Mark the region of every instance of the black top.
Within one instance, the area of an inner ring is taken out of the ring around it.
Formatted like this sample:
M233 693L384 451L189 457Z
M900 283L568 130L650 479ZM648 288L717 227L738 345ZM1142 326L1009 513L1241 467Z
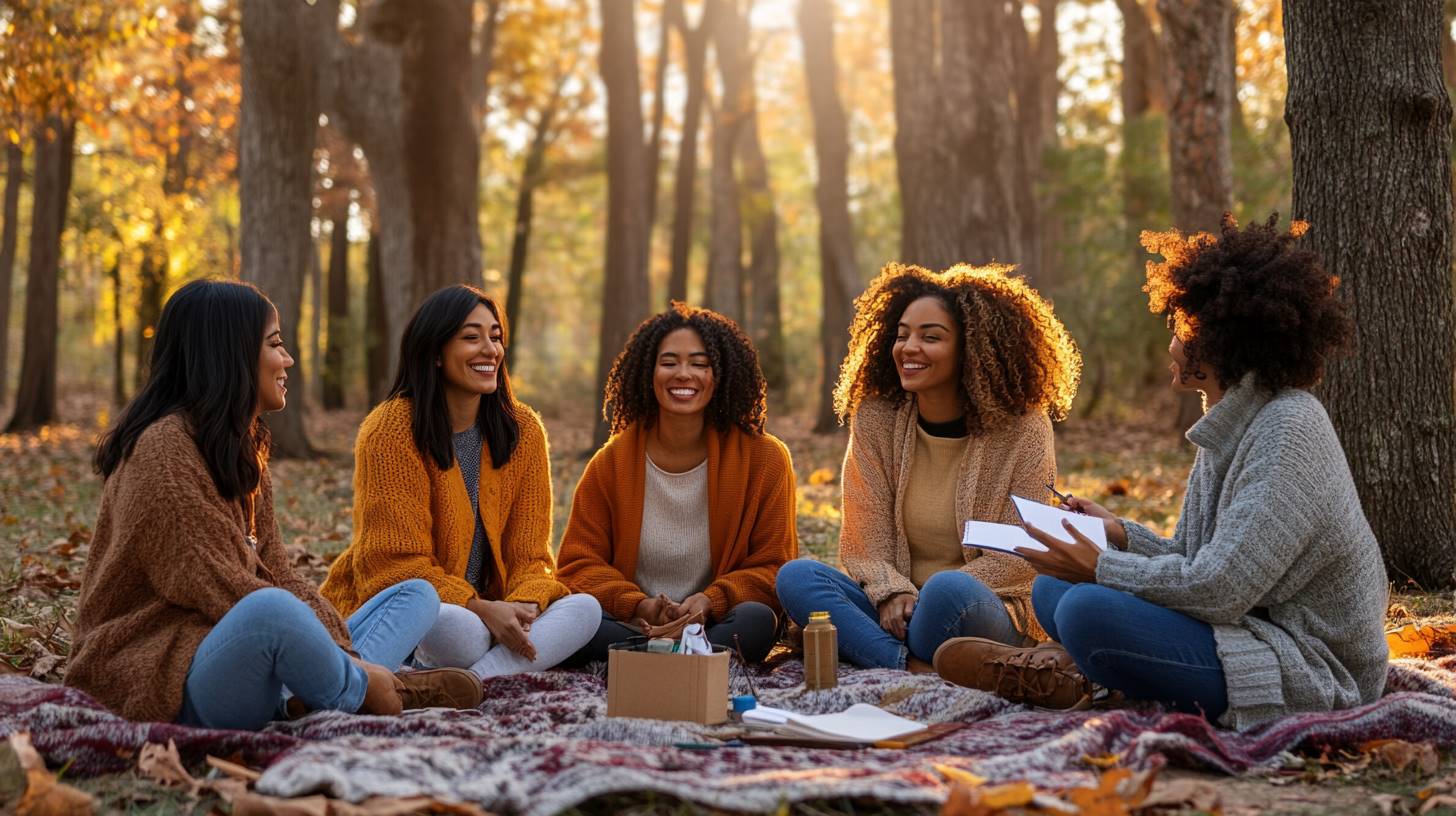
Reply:
M930 422L922 416L917 415L917 424L930 436L942 438L962 438L968 436L964 415L955 419L945 422Z

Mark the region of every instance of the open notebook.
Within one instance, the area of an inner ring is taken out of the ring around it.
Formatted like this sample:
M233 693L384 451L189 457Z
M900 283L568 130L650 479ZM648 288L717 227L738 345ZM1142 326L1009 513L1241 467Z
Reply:
M903 737L927 730L922 724L890 713L873 705L858 702L842 712L833 714L807 715L770 707L762 706L743 712L744 725L768 728L783 735L837 742L854 742L866 744Z
M1034 527L1058 539L1071 543L1072 539L1062 526L1064 519L1103 550L1107 549L1106 531L1102 519L1084 514L1074 513L1012 494L1011 499L1023 523ZM1006 552L1016 555L1016 547L1044 552L1046 548L1026 533L1022 526L972 520L966 522L963 538L963 546Z

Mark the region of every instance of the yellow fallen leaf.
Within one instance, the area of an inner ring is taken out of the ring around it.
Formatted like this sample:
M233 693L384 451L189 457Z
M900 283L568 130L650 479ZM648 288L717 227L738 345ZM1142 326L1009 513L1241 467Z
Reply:
M944 776L947 782L973 788L981 786L986 782L985 778L971 772L945 764L937 763L932 766Z
M45 768L44 761L31 743L28 732L19 732L9 736L8 743L26 777L26 788L16 807L16 816L87 816L95 811L95 799L88 794L60 782Z
M1103 754L1101 755L1084 755L1081 759L1082 762L1097 768L1104 769L1112 768L1119 764L1120 760L1120 756L1116 754Z

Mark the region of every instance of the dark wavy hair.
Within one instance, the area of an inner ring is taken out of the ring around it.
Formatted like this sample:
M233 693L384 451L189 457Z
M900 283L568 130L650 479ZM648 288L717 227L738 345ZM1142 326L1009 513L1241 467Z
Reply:
M635 330L614 362L606 382L603 412L614 435L640 421L648 428L655 423L660 408L652 385L658 350L663 339L674 330L692 328L701 338L708 355L715 386L704 416L708 423L722 433L735 426L751 434L762 434L766 418L766 385L753 343L733 320L717 312L673 301L668 309L643 321Z
M1176 230L1141 233L1142 246L1165 260L1146 264L1150 311L1165 316L1170 329L1182 340L1188 361L1185 372L1202 365L1227 389L1252 371L1259 385L1270 390L1312 387L1321 380L1328 361L1353 348L1354 324L1336 295L1339 279L1327 273L1317 255L1297 242L1309 226L1297 220L1286 233L1277 230L1277 214L1241 229L1230 214L1224 215L1219 237L1206 232L1187 235Z
M851 326L849 346L835 390L835 410L841 422L853 414L865 397L880 397L902 405L910 396L902 387L892 354L901 316L911 303L923 297L936 297L953 317L961 342L963 368L959 389L966 406L965 420L968 433L978 434L998 426L1006 418L1044 408L1054 420L1064 419L1077 390L1081 367L1080 352L1049 304L1009 266L992 264L984 266L958 265L938 274L917 266L892 263L887 265L855 301L856 312Z
M99 441L93 467L104 477L109 477L133 451L141 434L156 421L175 412L187 417L195 441L220 495L229 501L255 492L267 459L269 437L265 424L255 418L258 399L258 368L266 324L276 308L253 284L223 280L195 280L181 287L166 301L156 328L146 382Z
M501 324L503 346L509 342L509 331L503 311L489 295L473 286L458 284L440 289L426 298L408 322L401 337L398 369L388 397L408 397L412 403L412 432L415 445L421 456L432 459L443 471L454 464L452 433L445 395L445 380L436 364L444 347L461 328L477 305L484 304ZM482 395L476 417L476 425L490 453L493 466L500 469L508 462L520 439L518 412L503 357L497 368L497 387L494 393Z

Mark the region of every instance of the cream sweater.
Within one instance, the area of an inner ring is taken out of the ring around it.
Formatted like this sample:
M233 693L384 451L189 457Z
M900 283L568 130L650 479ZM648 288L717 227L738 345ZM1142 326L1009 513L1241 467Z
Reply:
M861 403L851 420L851 433L843 467L843 504L840 555L845 571L862 586L874 606L896 593L919 595L912 576L911 556L902 514L917 438L917 412L913 398L898 408L886 400L870 398ZM1045 484L1055 480L1055 456L1051 421L1044 411L1032 411L968 440L956 472L956 529L962 529L966 520L1020 523L1009 497L1012 492L1034 500L1049 497ZM1001 597L1019 630L1038 639L1044 636L1030 608L1030 587L1036 571L1016 556L966 550L964 571L986 584Z

